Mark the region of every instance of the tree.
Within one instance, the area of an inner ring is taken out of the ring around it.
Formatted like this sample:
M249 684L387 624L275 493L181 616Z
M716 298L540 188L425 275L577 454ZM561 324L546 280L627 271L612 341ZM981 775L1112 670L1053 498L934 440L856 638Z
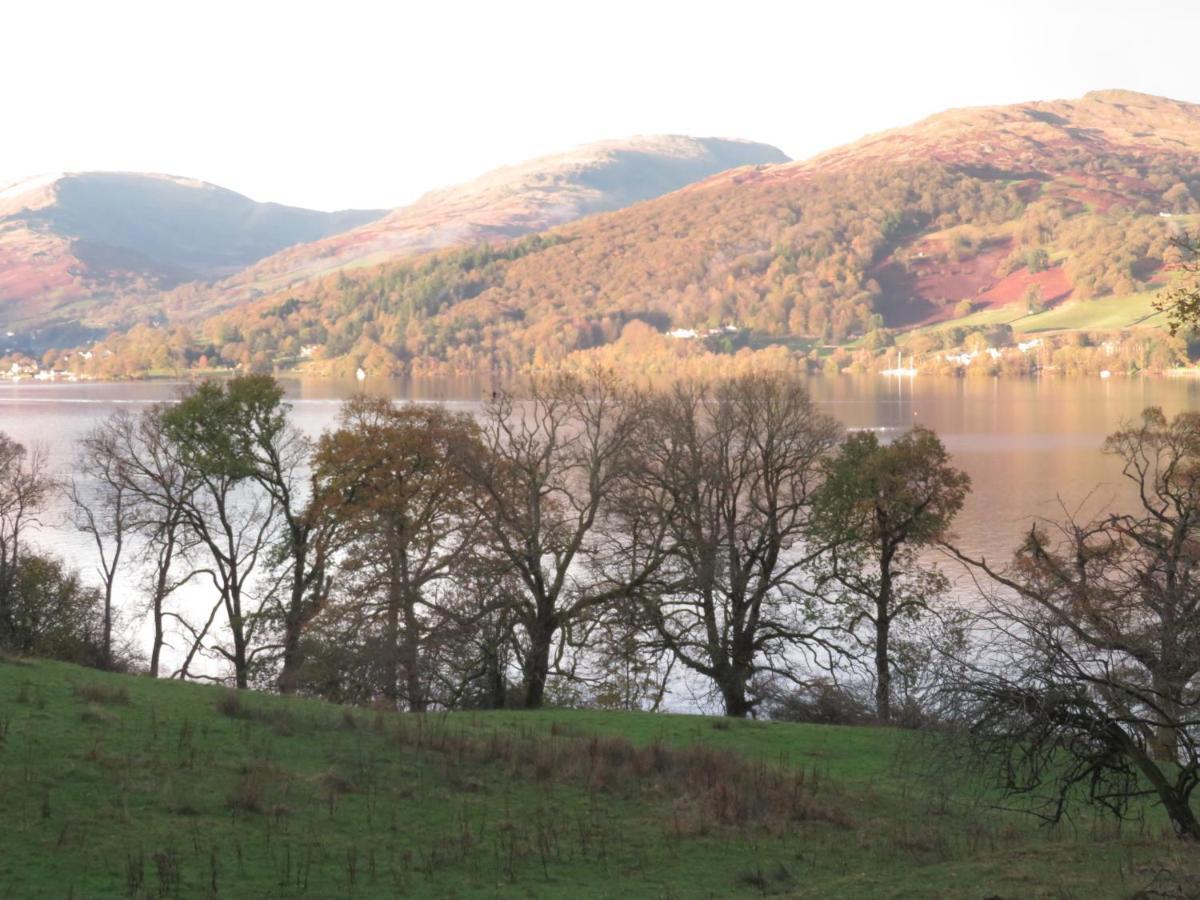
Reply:
M102 596L96 589L85 586L77 574L67 569L57 559L28 552L22 557L7 599L5 620L0 630L0 645L21 654L60 660L93 667L110 668L115 664L112 648L104 644Z
M963 346L968 352L980 354L984 353L989 349L989 344L986 336L981 331L973 331L964 339Z
M109 667L112 658L113 601L118 572L132 525L133 507L130 472L126 469L126 457L121 452L121 429L128 419L112 418L93 428L80 439L74 474L67 483L67 495L71 504L76 528L90 536L96 549L103 601L102 666Z
M627 470L643 414L636 398L609 373L595 372L586 377L563 374L532 379L521 401L508 392L497 392L485 406L480 430L483 452L464 459L465 470L475 486L477 510L481 518L480 542L487 556L519 577L522 593L513 599L513 616L522 671L524 706L541 707L552 666L565 652L570 630L597 608L637 587L645 573L637 573L620 585L594 576L607 546L598 526Z
M280 629L280 668L276 684L284 694L294 690L302 660L301 646L304 632L329 601L331 558L337 546L339 520L329 514L317 473L310 473L306 492L302 471L309 462L310 441L289 422L290 406L283 401L283 389L272 376L259 374L236 377L226 387L226 401L237 414L233 422L234 452L239 454L252 479L267 494L279 518L279 533L272 536L271 562L277 578L264 607L268 618L277 622Z
M969 490L969 477L952 466L945 448L933 431L917 426L890 444L881 444L873 432L853 432L825 466L825 478L815 500L817 532L830 549L824 560L832 584L841 589L837 604L846 632L856 637L863 622L871 629L866 643L874 655L876 716L883 722L892 719L892 665L891 638L894 622L929 614L947 586L943 574L922 564L921 553L945 537Z
M38 515L56 488L56 484L47 472L46 455L42 449L36 448L31 452L4 433L0 431L0 642L5 642L16 628L17 583L25 550L24 536L28 529L38 524Z
M267 622L263 612L269 599L262 591L255 597L252 579L267 553L280 509L274 494L258 488L256 461L249 446L247 423L258 420L275 421L281 398L276 388L256 375L223 383L207 381L199 385L163 414L164 432L193 486L182 505L187 527L207 552L210 565L206 570L219 596L205 623L199 626L180 620L191 633L192 644L178 672L187 677L196 654L203 649L217 612L223 608L232 646L216 644L210 649L233 666L236 687L247 688L252 668L269 646L254 643Z
M1031 315L1043 312L1046 308L1041 287L1036 284L1032 284L1025 290L1024 299L1027 314Z
M1036 274L1042 272L1048 267L1050 260L1047 251L1041 247L1036 247L1027 251L1025 255L1025 264L1028 272Z
M149 672L157 678L166 637L166 618L182 618L165 607L170 595L197 574L193 568L178 573L179 563L187 558L190 542L184 526L184 505L193 487L164 431L163 415L168 406L160 404L147 408L137 416L121 408L83 437L76 476L69 487L78 527L92 535L97 547L104 600L106 645L111 646L113 594L118 566L127 553L135 554L153 627Z
M393 703L403 702L413 711L424 711L432 701L431 641L448 637L452 629L435 598L435 588L461 566L472 547L478 516L460 460L479 452L478 429L469 416L451 413L438 405L413 404L397 407L387 400L359 397L344 406L338 429L321 437L314 460L317 494L325 512L343 530L346 555L342 565L352 579L346 591L360 621L378 635L383 657L380 679L383 694Z
M836 422L816 410L797 375L755 374L715 383L681 383L651 401L638 430L631 486L622 502L622 531L633 552L629 556L654 574L639 591L654 639L688 669L709 679L721 696L725 714L744 718L759 702L751 694L752 682L758 674L794 675L793 652L828 646L806 607L816 594L806 576L818 550L807 543L813 492L819 480L821 458L836 445Z
M1172 336L1182 332L1194 332L1200 330L1200 283L1196 280L1200 273L1200 237L1193 237L1185 234L1171 240L1179 256L1178 268L1186 280L1167 291L1155 301L1155 308L1166 316L1167 325Z
M1028 793L1049 789L1051 817L1058 818L1075 789L1082 786L1090 799L1120 813L1132 798L1149 792L1160 800L1180 836L1200 840L1200 825L1189 803L1200 774L1200 416L1186 412L1169 421L1153 407L1138 422L1108 437L1104 450L1118 458L1137 502L1132 512L1107 512L1083 521L1070 514L1060 523L1036 523L1018 550L1012 565L1001 570L958 553L974 570L985 574L998 589L991 598L991 621L1004 651L965 674L958 686L966 730L989 755L1000 760L1008 789Z
M152 677L158 677L166 631L165 624L168 616L181 621L180 613L167 611L166 606L170 596L197 575L197 570L187 565L179 572L179 564L188 561L195 540L187 528L185 515L188 502L195 485L186 467L182 465L164 429L163 415L168 407L160 404L149 408L133 421L122 410L115 430L121 436L120 451L127 461L125 470L131 479L135 509L135 528L142 540L140 557L146 565L145 593L153 627L149 672Z

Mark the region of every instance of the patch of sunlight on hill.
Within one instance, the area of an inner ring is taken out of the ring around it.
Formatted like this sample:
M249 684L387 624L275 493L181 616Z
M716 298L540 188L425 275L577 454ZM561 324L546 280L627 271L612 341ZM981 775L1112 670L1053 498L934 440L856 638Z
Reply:
M1153 304L1158 295L1157 290L1120 297L1112 297L1069 303L1036 315L1028 316L1013 322L1014 331L1021 333L1062 330L1110 331L1133 327L1146 327L1163 324L1162 314L1155 310Z
M916 329L911 333L934 333L953 327L969 329L1009 323L1016 335L1063 331L1115 331L1128 328L1160 326L1164 324L1162 314L1155 310L1153 304L1159 294L1157 290L1122 296L1069 302L1049 310L1031 315L1025 312L1024 304L1013 304L1002 307L985 309L960 318Z

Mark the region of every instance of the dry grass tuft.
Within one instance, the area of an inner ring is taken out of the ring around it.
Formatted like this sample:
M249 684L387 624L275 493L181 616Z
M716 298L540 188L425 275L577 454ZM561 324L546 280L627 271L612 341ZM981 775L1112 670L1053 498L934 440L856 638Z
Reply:
M128 706L132 702L126 686L110 686L99 683L82 683L73 685L72 694L78 699L91 704Z

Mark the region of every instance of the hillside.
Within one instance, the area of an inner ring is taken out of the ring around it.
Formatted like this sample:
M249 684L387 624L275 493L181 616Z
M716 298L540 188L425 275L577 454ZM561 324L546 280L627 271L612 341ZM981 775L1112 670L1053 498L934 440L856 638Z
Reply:
M0 325L21 335L31 329L110 323L113 307L137 298L143 300L185 282L221 278L288 246L315 240L378 218L380 211L321 212L255 201L208 183L168 176L131 173L90 172L58 175L17 183L0 191Z
M212 352L232 363L285 366L310 356L318 372L364 366L375 374L410 371L506 371L616 342L633 322L638 340L646 330L734 328L757 345L846 343L877 327L908 328L1015 305L1036 309L1079 308L1068 319L1087 329L1089 302L1152 294L1171 278L1172 236L1200 222L1200 106L1125 92L1105 91L1072 100L951 111L802 162L728 171L657 199L562 226L537 238L363 268L268 294L199 326ZM1115 329L1145 321L1144 301L1125 320L1107 307L1101 319ZM167 310L181 320L198 307L194 299L180 297Z
M409 715L352 709L176 682L103 674L66 665L0 658L0 789L4 794L0 879L6 897L188 897L737 897L1080 897L1183 896L1197 883L1195 862L1154 821L1127 828L1124 837L1103 823L1081 821L1078 828L1046 830L1027 817L992 810L935 760L919 737L896 730L720 720L691 716L567 710Z
M669 135L654 135L599 142L494 170L466 183L429 192L410 205L395 209L367 225L276 253L204 293L209 306L227 306L265 291L286 287L318 275L353 266L364 266L446 247L493 243L544 230L599 212L619 209L662 195L722 171L743 166L785 162L788 158L774 147L749 141Z

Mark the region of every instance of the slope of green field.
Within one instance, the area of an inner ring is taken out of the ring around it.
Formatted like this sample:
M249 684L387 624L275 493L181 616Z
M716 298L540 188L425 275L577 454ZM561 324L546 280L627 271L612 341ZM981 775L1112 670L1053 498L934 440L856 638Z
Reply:
M1069 302L1037 314L1027 314L1024 304L985 308L960 318L915 329L912 333L939 331L952 327L960 327L968 329L1008 323L1012 326L1014 334L1019 335L1066 331L1084 331L1109 332L1129 328L1163 326L1165 317L1153 307L1160 292L1152 291L1125 296Z
M1150 823L1118 832L1100 823L1046 830L1024 816L993 811L940 759L928 737L894 730L813 726L618 712L562 711L402 715L88 671L64 665L0 659L0 897L712 897L773 895L807 897L1126 897L1144 889L1185 887L1192 856Z

